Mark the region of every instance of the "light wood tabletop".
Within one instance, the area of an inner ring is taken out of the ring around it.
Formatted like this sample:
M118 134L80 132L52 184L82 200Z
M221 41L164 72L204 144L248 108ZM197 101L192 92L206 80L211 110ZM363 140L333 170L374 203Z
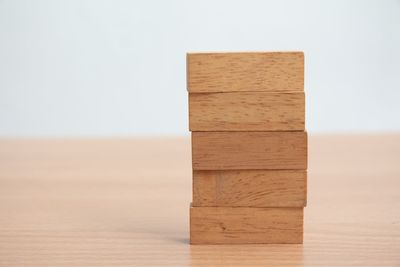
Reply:
M319 136L309 135L309 148L308 204L305 210L304 245L188 245L189 205L191 198L191 158L189 138L74 139L30 140L4 139L0 141L0 266L269 266L400 266L400 135L387 135Z

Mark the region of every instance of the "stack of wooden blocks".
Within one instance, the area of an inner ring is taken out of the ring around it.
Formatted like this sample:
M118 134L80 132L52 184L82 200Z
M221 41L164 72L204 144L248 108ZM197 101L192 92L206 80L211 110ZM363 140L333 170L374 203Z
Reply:
M304 59L303 52L258 52L256 53L193 53L187 55L187 76L189 96L189 125L192 136L193 198L190 210L190 240L192 244L234 244L257 243L303 243L303 210L306 205L307 193L307 134L305 130Z

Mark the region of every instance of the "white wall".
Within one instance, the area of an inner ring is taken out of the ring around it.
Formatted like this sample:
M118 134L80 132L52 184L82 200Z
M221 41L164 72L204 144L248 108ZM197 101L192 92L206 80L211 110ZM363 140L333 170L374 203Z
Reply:
M323 132L400 131L400 1L267 1L243 0L161 1L4 1L0 1L0 136L72 136L187 134L187 97L185 85L185 52L190 51L290 50L304 50L306 58L307 128L312 133Z

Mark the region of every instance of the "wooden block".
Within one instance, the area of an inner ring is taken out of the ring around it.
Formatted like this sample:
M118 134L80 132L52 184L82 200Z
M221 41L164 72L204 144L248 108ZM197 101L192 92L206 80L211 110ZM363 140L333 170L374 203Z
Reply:
M192 93L209 92L262 91L304 91L304 56L303 52L248 52L246 53L191 53L187 54L187 83L188 91Z
M267 208L233 207L190 207L190 244L235 244L258 243L268 244L273 243L303 243L303 208Z
M306 206L307 185L307 172L303 170L223 170L221 171L193 171L193 206L246 207L302 207Z
M234 92L232 93L211 93L189 94L189 127L191 131L304 131L305 109L305 101L304 92L288 93L254 92Z
M250 169L300 169L304 170L307 169L307 136L306 132L192 132L192 165L194 170L217 170Z

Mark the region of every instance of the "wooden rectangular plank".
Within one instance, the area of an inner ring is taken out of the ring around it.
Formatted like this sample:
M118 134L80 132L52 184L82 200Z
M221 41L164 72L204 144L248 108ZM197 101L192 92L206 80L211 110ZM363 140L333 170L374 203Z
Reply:
M304 131L305 119L305 101L304 92L281 93L261 92L231 92L229 93L211 93L189 94L189 127L191 131Z
M193 171L193 206L246 207L302 207L306 206L307 192L307 172L304 170L246 170L196 171Z
M190 207L190 244L252 244L274 244L283 243L288 244L303 243L303 208L265 208L243 207Z
M240 52L238 53L191 53L187 54L187 83L188 91L192 93L209 92L260 91L304 91L304 56L303 52Z
M307 169L307 132L192 132L192 166L194 170L213 170L264 169Z

